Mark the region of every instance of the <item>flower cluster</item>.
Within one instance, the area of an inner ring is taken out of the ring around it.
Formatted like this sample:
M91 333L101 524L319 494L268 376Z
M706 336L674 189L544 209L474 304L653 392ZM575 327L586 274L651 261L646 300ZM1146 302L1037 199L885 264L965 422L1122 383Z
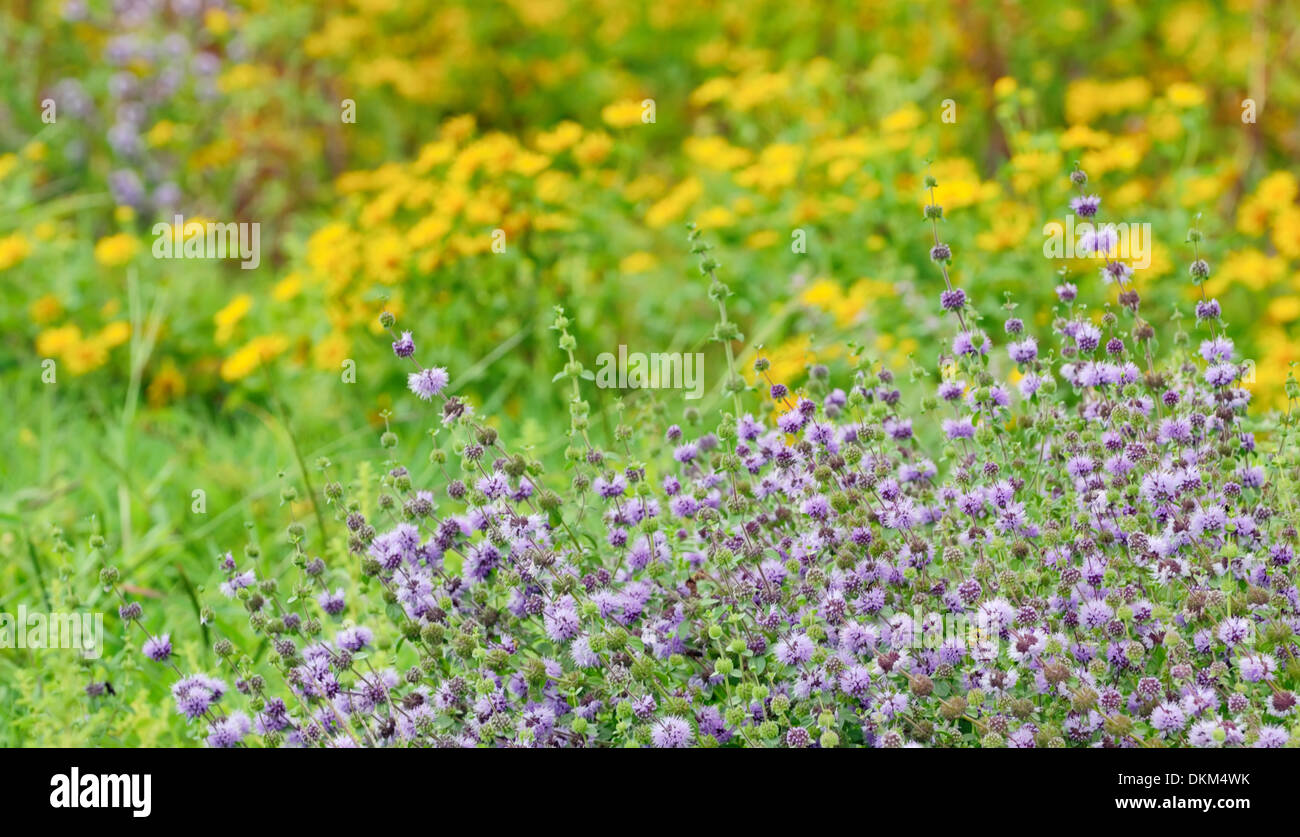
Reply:
M949 272L954 248L940 240L939 183L926 178L930 254L943 282L936 301L957 327L932 376L906 399L893 372L864 357L841 389L817 366L803 392L773 378L766 358L753 364L761 386L749 389L729 367L715 423L691 409L682 427L655 411L639 424L618 424L610 449L596 445L569 319L557 309L554 325L569 361L557 379L572 382L567 486L522 448L511 447L452 394L446 369L419 364L414 336L382 316L415 397L439 409L429 470L385 459L378 485L329 479L320 495L347 536L346 559L363 579L355 593L330 582L352 574L312 555L304 525L289 526L283 578L257 575L258 547L220 558L221 593L240 604L272 653L261 666L224 638L214 648L251 713L230 709L225 683L205 673L177 674L175 705L210 745L389 746L1115 746L1294 746L1300 622L1293 476L1271 462L1246 424L1247 391L1217 302L1202 293L1194 314L1206 334L1197 347L1181 327L1171 335L1172 352L1156 363L1154 325L1141 317L1130 271L1110 258L1102 272L1119 286L1119 311L1092 312L1079 301L1088 289L1061 283L1052 346L1041 346L1009 315L1001 350ZM693 229L690 238L721 314L713 337L727 347L743 338L728 317L718 263ZM148 635L144 653L171 665L170 637ZM1210 272L1193 229L1192 278L1201 286ZM1082 217L1095 218L1101 200L1081 192L1070 206ZM399 443L390 429L379 440L387 453ZM1288 425L1266 444L1284 450Z

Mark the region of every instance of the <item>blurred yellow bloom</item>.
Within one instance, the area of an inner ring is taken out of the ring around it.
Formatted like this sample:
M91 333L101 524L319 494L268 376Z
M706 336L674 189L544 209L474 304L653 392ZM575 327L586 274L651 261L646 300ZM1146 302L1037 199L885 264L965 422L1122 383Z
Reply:
M612 149L613 142L611 137L602 131L586 134L573 150L572 155L581 165L589 167L597 165L604 160Z
M39 325L45 325L60 317L63 312L63 307L60 301L52 294L47 293L32 302L29 307L29 315L34 322Z
M312 360L316 368L326 371L339 370L349 354L351 347L351 342L347 335L337 330L315 342L312 348Z
M1043 183L1059 178L1062 167L1062 157L1058 151L1042 151L1032 150L1013 155L1010 162L1012 169L1012 188L1021 195Z
M1272 173L1262 178L1254 193L1254 197L1275 208L1295 201L1297 195L1298 185L1296 175L1286 169Z
M691 177L678 184L662 199L647 210L644 221L652 228L660 228L680 218L701 195L703 191L702 183L696 178Z
M637 251L626 256L620 261L619 272L623 274L635 274L647 272L657 266L657 260L652 253L642 251Z
M226 11L219 9L209 9L204 16L204 25L206 29L214 35L219 36L226 34L231 28L230 16Z
M992 207L989 225L987 229L976 234L975 240L978 247L988 251L1010 250L1021 246L1030 236L1034 229L1035 214L1031 208L1022 204L1007 202L1003 202Z
M909 102L907 104L883 118L880 125L881 131L885 133L894 133L910 131L919 126L924 119L924 114L915 103Z
M294 299L301 291L303 283L301 275L297 273L291 273L276 284L272 291L272 297L277 301L283 302Z
M186 388L186 378L172 358L167 358L162 364L152 378L147 388L146 393L149 404L155 408L163 406L184 395Z
M517 173L526 177L533 177L547 168L551 161L548 155L524 151L518 154L513 165L513 170Z
M735 174L735 180L738 185L766 192L773 192L794 183L798 176L804 152L802 146L786 143L777 143L764 148L755 164Z
M645 110L640 100L626 99L606 105L601 112L602 121L613 127L628 127L634 125L641 124Z
M1101 82L1091 79L1082 79L1070 82L1066 92L1066 112L1068 121L1073 125L1090 123L1098 117L1133 110L1143 106L1150 100L1151 86L1147 78L1133 77L1113 82Z
M1166 89L1166 96L1174 106L1185 109L1197 107L1205 103L1207 97L1204 89L1198 85L1184 82L1175 82Z
M1245 249L1228 253L1217 273L1213 272L1207 284L1207 293L1218 294L1229 284L1240 284L1256 292L1263 291L1281 282L1286 275L1286 262L1277 256L1269 256L1255 249Z
M1270 238L1274 246L1281 255L1291 259L1300 258L1300 208L1293 204L1289 204L1282 207L1275 217Z
M109 350L124 343L129 339L131 331L130 325L124 321L115 321L106 325L93 339Z
M102 238L96 244L94 250L94 258L101 265L107 267L115 267L120 266L130 261L138 248L138 242L132 235L122 233Z
M15 233L9 236L0 237L0 270L6 270L24 260L30 252L30 246L24 236L20 233Z
M282 335L272 334L254 338L222 362L219 373L225 381L235 381L244 378L286 350L289 344L288 339Z
M1111 137L1107 132L1094 130L1085 125L1074 125L1062 134L1059 143L1061 148L1067 150L1077 148L1101 148L1107 146L1111 141Z
M17 167L18 159L17 155L13 153L0 154L0 179L3 179Z
M733 80L726 77L718 77L707 81L690 94L690 104L696 107L702 107L725 98L733 88Z
M747 248L754 249L765 249L777 245L781 240L781 236L776 230L757 230L747 238L745 244Z
M32 141L22 149L22 153L25 158L34 162L40 162L46 159L48 152L48 147L44 142L38 141Z
M214 340L217 345L224 345L231 337L236 326L251 309L253 300L251 295L245 293L238 295L214 315L213 319L216 326L216 331Z
M539 200L547 204L559 205L567 202L572 190L572 177L567 173L555 171L542 174L536 181L535 192Z
M727 98L728 102L735 110L743 112L750 110L759 105L768 103L784 95L790 87L790 78L783 73L759 73L739 78Z
M151 147L157 147L164 146L171 142L176 134L176 129L175 124L168 120L162 119L157 122L147 133L145 137L147 144Z
M558 124L552 131L539 134L534 143L537 149L547 154L558 154L573 146L581 139L583 132L582 128L578 123L571 121L565 121Z
M936 198L938 203L944 207L945 211L972 205L978 202L996 197L1001 190L996 182L982 183L973 163L965 158L950 158L937 161L929 167L928 173L937 179ZM930 199L929 191L916 189L914 193L920 207L928 204Z
M424 217L410 228L407 232L407 241L411 247L419 249L428 247L440 241L450 232L452 225L445 217L435 212Z
M74 345L81 341L81 330L77 326L69 324L61 327L43 330L36 338L36 352L43 357L55 357L61 355Z
M1015 92L1018 86L1016 79L1005 76L1000 78L994 83L993 90L994 94L999 98L1004 98Z
M1268 302L1268 316L1273 320L1284 324L1300 319L1300 296L1291 295L1274 298Z
M103 366L108 360L108 347L99 341L94 339L78 340L64 349L63 356L63 361L69 371L76 377L90 372Z
M705 210L697 216L696 221L700 228L704 230L714 230L732 226L735 221L735 217L731 210L722 206L714 206Z
M683 144L683 150L692 161L700 165L719 170L729 170L748 164L754 155L749 150L732 145L723 138L718 136L698 137L693 136L686 139Z

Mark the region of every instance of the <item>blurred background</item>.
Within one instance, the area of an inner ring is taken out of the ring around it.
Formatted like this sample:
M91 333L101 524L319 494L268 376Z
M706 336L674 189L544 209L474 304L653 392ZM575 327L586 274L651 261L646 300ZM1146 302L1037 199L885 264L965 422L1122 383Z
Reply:
M706 406L716 403L725 361L708 336L716 313L685 240L685 223L698 223L718 255L744 337L743 364L762 346L777 379L800 387L812 362L847 370L851 348L915 379L907 397L923 392L943 342L920 185L926 171L938 178L955 278L997 329L1009 295L1032 332L1049 333L1055 284L1068 277L1097 315L1115 300L1090 261L1046 258L1043 224L1066 220L1070 170L1077 160L1102 198L1102 219L1152 224L1152 263L1136 276L1145 314L1161 327L1193 298L1185 233L1198 214L1230 333L1256 368L1254 411L1282 408L1289 364L1300 359L1300 223L1296 169L1300 138L1300 7L1295 2L1163 0L1072 5L995 2L765 2L514 0L9 0L0 12L0 381L6 404L0 446L0 612L41 597L94 594L86 536L105 533L112 559L159 607L196 607L219 553L244 543L245 527L273 538L282 473L323 455L349 467L372 455L387 410L409 456L422 456L433 416L415 412L376 315L387 308L415 335L421 361L447 366L456 392L537 457L556 464L566 443L567 406L551 379L565 361L549 328L556 303L569 309L581 361L591 368L602 351L705 351ZM260 267L242 271L237 261L153 259L154 224L179 215L190 220L259 224ZM44 688L18 655L0 651L0 715L16 716ZM0 730L0 741L59 740L61 724L30 716ZM612 428L618 392L589 390L597 430ZM634 411L661 406L676 421L685 403L669 394L627 398ZM132 741L169 741L171 721L136 722Z

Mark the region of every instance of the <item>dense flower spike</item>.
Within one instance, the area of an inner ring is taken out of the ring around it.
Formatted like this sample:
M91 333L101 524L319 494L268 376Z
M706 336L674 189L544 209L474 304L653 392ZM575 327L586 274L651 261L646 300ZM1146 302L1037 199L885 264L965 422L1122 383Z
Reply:
M1293 743L1300 601L1295 581L1295 509L1278 510L1272 486L1292 476L1270 467L1242 419L1250 397L1217 304L1202 293L1194 312L1209 334L1196 345L1180 330L1165 365L1156 367L1127 271L1107 268L1134 325L1125 333L1116 314L1084 309L1080 297L1106 293L1104 284L1059 286L1054 345L1041 345L1015 316L1004 320L1002 348L980 326L981 312L948 275L951 251L938 237L940 183L926 177L930 248L945 283L939 299L958 327L911 411L892 372L864 359L845 388L832 388L830 370L813 366L805 389L772 379L771 363L760 355L750 393L729 366L722 393L735 409L710 426L694 408L676 425L655 411L640 427L619 423L612 450L596 447L571 322L560 309L555 317L570 404L569 487L561 495L539 462L511 449L461 401L445 395L447 371L418 364L411 332L392 333L394 354L415 364L409 387L418 399L442 403L430 468L418 471L386 458L378 483L329 481L322 493L347 537L348 556L373 593L345 594L343 570L307 553L304 527L291 524L287 538L297 579L260 575L259 547L246 547L247 569L229 553L219 559L221 594L240 604L272 653L261 666L220 638L214 646L247 709L236 709L223 681L176 668L175 706L209 746L787 746L1234 746L1277 747ZM727 316L716 264L694 230L690 239L719 308L718 342L741 340ZM147 637L144 654L172 665L170 636ZM1192 278L1200 286L1209 272L1193 229ZM1080 193L1070 205L1082 217L1095 218L1100 199ZM145 629L146 613L124 598L121 617ZM392 456L399 439L387 428L380 449ZM1146 373L1130 358L1137 344L1145 348ZM377 591L386 619L365 604ZM1069 178L1081 191L1088 178L1077 168ZM651 463L634 453L658 448Z

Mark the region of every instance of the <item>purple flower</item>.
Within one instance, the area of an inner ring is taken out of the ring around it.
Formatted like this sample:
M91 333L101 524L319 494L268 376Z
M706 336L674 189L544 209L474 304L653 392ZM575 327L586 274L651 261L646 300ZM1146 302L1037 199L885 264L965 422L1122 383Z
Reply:
M317 597L317 601L320 606L327 614L336 615L342 612L345 607L345 596L342 588L337 588L334 592L324 591Z
M443 367L431 367L408 375L408 386L411 391L423 400L429 401L436 395L442 392L449 382L449 375Z
M399 339L391 344L394 352L398 357L407 358L411 357L414 353L415 347L411 332L407 331L403 331Z
M142 645L142 651L147 657L156 662L163 662L170 658L172 651L172 645L168 634L162 634L157 637L151 637Z
M335 644L347 651L355 653L369 645L373 639L373 632L364 626L346 627L335 635Z
M1098 210L1101 200L1100 196L1092 195L1083 195L1072 198L1069 204L1071 209L1081 218L1091 218L1095 216Z
M689 746L693 737L693 732L689 722L677 716L666 716L655 723L652 728L651 737L653 745L657 748L685 748Z
M236 746L250 730L252 725L248 716L242 712L234 711L224 718L213 722L207 740L208 746L215 748L230 748Z

